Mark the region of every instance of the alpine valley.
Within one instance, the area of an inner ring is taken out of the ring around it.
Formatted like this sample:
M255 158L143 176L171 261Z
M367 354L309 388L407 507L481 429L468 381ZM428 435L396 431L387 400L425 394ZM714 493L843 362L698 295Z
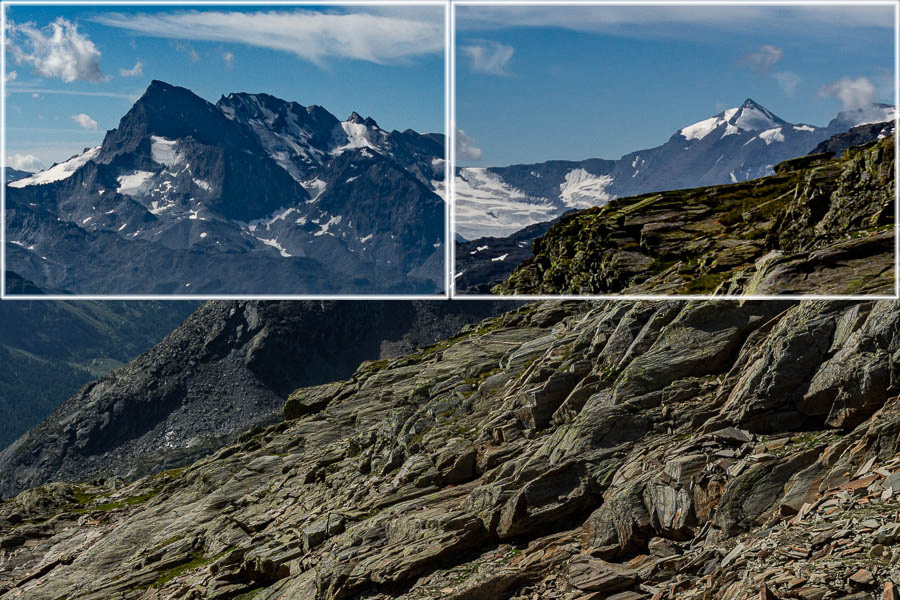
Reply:
M266 294L399 293L436 294L444 290L444 135L382 130L374 120L354 113L343 122L320 106L304 106L265 94L233 93L212 104L186 89L155 80L101 144L37 174L6 182L7 267L41 287L96 294Z

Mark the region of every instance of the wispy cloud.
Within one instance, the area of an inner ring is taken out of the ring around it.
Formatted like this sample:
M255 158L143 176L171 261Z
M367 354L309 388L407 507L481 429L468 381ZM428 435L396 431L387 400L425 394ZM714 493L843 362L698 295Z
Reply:
M31 172L36 172L42 170L44 165L43 160L32 154L24 154L16 153L7 156L7 162L9 166L15 169Z
M757 76L763 78L772 77L787 95L793 95L801 80L800 76L794 72L789 70L774 71L775 67L779 64L784 56L784 52L782 48L769 44L763 44L756 51L744 54L737 62L739 66L749 69Z
M104 81L108 79L101 71L99 64L101 53L87 35L79 33L77 25L60 16L52 23L42 28L38 28L32 23L17 24L9 23L7 29L7 46L17 63L30 65L36 74L46 78L58 78L67 83L78 81Z
M828 85L822 87L820 91L821 96L838 98L841 102L844 110L850 110L867 107L876 101L876 89L874 84L866 77L861 77L856 78L844 77Z
M460 47L461 51L470 58L472 71L495 75L504 76L509 75L506 69L507 64L514 54L514 47L497 42L476 40L471 43Z
M150 36L183 40L239 43L291 53L305 60L322 66L327 59L356 59L381 64L396 63L418 56L440 52L444 45L443 21L439 18L424 18L423 10L407 14L402 11L381 11L336 12L320 12L308 10L273 10L253 12L237 11L186 11L146 14L126 14L114 13L96 17L96 22ZM435 17L442 17L443 10L434 10Z
M739 59L738 64L750 69L754 73L759 76L765 76L769 74L777 63L781 60L784 54L782 49L773 45L766 44L760 46L757 51L745 54Z
M791 71L780 71L773 74L774 79L778 82L784 92L788 95L793 95L802 78L797 74Z
M662 6L627 6L623 5L585 6L467 6L457 7L457 29L462 31L493 30L514 27L554 27L586 32L599 32L638 38L706 39L711 29L726 32L768 31L820 37L824 35L854 39L858 45L859 27L893 30L893 6L759 6L743 5L721 6L684 5ZM797 31L797 23L804 23L803 31Z
M72 115L72 119L81 126L84 130L94 131L98 129L98 122L85 113L80 113L78 114Z
M8 83L17 79L17 72L14 70L4 74L4 82Z
M186 54L192 62L198 62L201 60L200 56L193 47L189 44L180 41L174 43L173 46L176 51Z
M455 141L457 158L464 160L480 160L483 155L482 149L476 146L474 140L461 129L457 129Z
M102 92L82 91L62 89L39 88L27 87L14 87L10 86L6 88L7 94L17 94L24 93L29 94L38 93L42 94L63 95L118 98L133 101L139 98L142 92L137 92L133 94L110 92Z
M142 62L138 59L133 67L130 69L119 68L119 72L120 76L125 77L135 77L139 76L143 74L143 66Z
M221 57L227 68L232 68L234 64L234 54L229 51L225 51L221 53Z

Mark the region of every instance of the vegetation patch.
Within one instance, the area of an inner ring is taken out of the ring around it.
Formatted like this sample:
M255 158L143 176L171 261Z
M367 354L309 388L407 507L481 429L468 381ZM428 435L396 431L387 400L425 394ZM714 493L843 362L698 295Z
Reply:
M160 588L164 586L169 582L178 577L212 562L213 558L206 558L201 551L189 556L189 561L184 563L163 571L152 585L152 587Z

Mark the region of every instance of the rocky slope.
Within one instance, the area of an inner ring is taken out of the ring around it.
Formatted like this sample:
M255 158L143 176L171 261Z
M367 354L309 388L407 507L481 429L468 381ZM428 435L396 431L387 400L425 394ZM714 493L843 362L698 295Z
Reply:
M831 152L840 157L846 149L857 146L866 144L895 134L895 126L893 121L864 124L850 128L848 131L835 135L819 144L810 154Z
M493 287L504 282L519 264L533 257L532 246L534 241L545 234L549 228L567 215L563 215L553 220L528 226L506 237L486 237L468 241L457 241L455 267L455 294L489 294ZM865 124L834 135L818 145L810 154L832 153L836 156L840 156L849 148L874 142L894 133L893 122ZM845 120L839 120L835 125L839 125Z
M455 245L455 260L454 289L457 294L490 294L492 287L505 281L517 265L532 257L532 247L534 240L544 235L558 219L529 226L506 237L485 237L470 241L457 241Z
M88 384L67 401L56 397L53 415L0 452L0 497L6 497L25 488L55 480L77 480L101 475L136 476L182 465L208 454L252 425L274 421L288 393L298 386L323 383L349 376L363 360L398 355L457 332L463 325L496 313L508 303L414 302L221 302L206 303L157 345L128 364ZM68 312L66 304L35 305L32 310ZM24 333L11 324L10 333L25 338ZM57 338L61 348L72 342Z
M27 301L0 301L0 449L4 448L48 416L83 385L128 362L158 342L181 323L198 305L194 302L107 301ZM6 282L9 293L44 294L43 290L12 272L7 272Z
M658 193L617 200L563 218L533 245L534 257L519 265L508 280L493 289L496 293L543 294L655 293L660 294L893 294L894 284L894 202L895 172L893 135L846 150L839 159L829 154L809 155L778 164L773 176L737 184Z
M129 484L113 478L88 484L54 484L26 492L0 506L0 592L3 598L124 598L495 599L623 600L793 598L897 598L900 467L900 383L896 370L900 308L893 302L608 302L534 304L482 323L416 354L363 364L348 381L296 390L283 408L288 420L247 434L204 461Z
M444 285L443 135L381 130L375 121L354 114L343 122L319 106L305 106L263 94L231 94L212 104L185 88L154 80L112 131L108 131L102 144L37 174L10 182L6 188L7 264L39 285L81 293L126 294L223 294L438 293Z

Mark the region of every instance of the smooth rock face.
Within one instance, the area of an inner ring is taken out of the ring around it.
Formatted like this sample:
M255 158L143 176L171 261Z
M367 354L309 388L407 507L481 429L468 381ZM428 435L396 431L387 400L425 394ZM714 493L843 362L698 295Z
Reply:
M894 137L888 136L846 150L838 160L831 153L805 156L778 164L773 176L731 185L671 191L614 200L601 207L576 212L561 218L532 245L534 256L518 265L506 281L493 287L493 293L535 295L628 293L633 294L747 294L754 295L807 294L860 295L891 294L894 287Z
M742 600L759 597L836 598L892 594L898 577L895 480L900 472L900 381L894 368L900 311L893 302L816 302L635 302L551 303L524 306L413 354L364 364L346 381L295 390L284 410L292 419L253 430L193 465L128 482L114 478L82 484L56 483L25 492L0 505L0 598L233 598L252 593L260 599L435 599L716 598ZM553 388L551 419L534 419L532 390ZM214 354L237 329L207 330L194 336ZM248 336L272 307L240 305ZM161 370L153 376L159 383L175 377ZM849 391L861 385L866 400Z

